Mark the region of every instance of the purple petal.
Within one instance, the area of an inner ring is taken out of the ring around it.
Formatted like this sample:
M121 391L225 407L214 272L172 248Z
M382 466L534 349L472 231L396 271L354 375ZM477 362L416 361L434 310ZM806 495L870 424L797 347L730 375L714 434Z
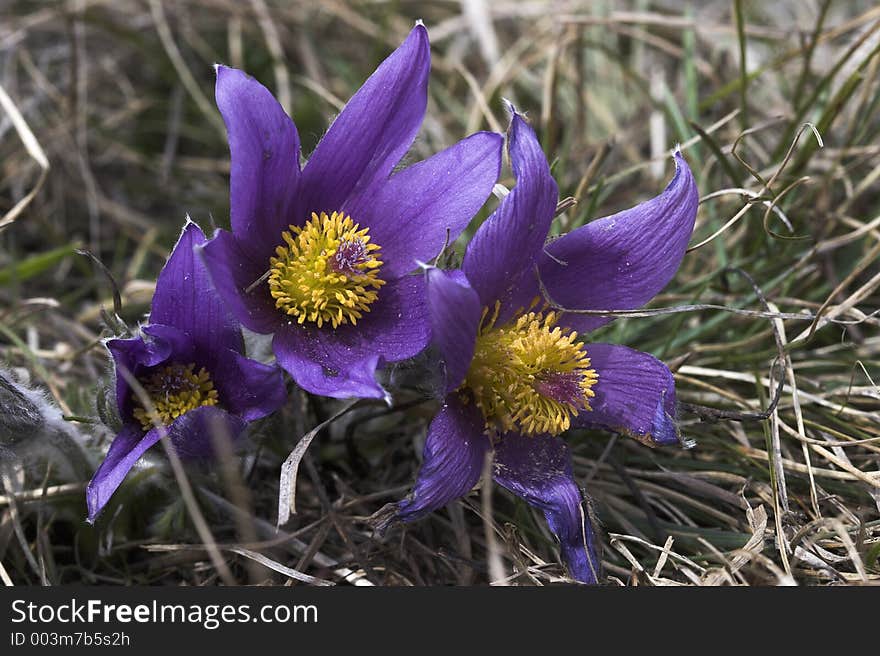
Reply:
M270 334L276 330L283 320L283 314L277 309L269 291L268 284L264 281L249 288L265 274L270 265L268 257L264 259L253 259L248 257L232 234L219 229L212 239L196 250L202 258L218 294L235 318L244 326L257 333Z
M415 269L417 260L426 261L434 258L447 242L453 243L486 201L500 173L502 137L496 133L479 132L426 160L405 168L345 208L357 223L369 227L372 241L381 246L382 276L387 279L397 277Z
M427 32L423 26L417 25L402 45L383 62L349 101L322 139L305 167L298 206L301 214L307 216L312 212L340 210L347 199L369 188L375 182L384 181L413 142L423 118L427 102L427 83L430 66L430 50Z
M284 404L287 394L282 373L278 367L264 364L248 358L234 351L227 351L224 357L219 359L212 373L214 383L220 396L223 407L231 413L248 422L269 415Z
M300 142L295 125L269 91L261 84L241 71L217 65L216 101L227 127L231 159L230 197L232 231L250 256L259 260L268 260L279 241L281 233L294 221L293 204L297 194L300 176Z
M203 262L194 252L194 248L206 241L201 229L194 222L188 221L166 264L158 276L155 293L152 302L150 323L171 326L189 335L195 347L196 354L195 359L211 369L217 353L232 349L240 352L243 347L240 327L231 315L212 284Z
M680 153L675 153L676 173L664 191L654 198L622 212L593 221L549 244L540 262L540 276L552 300L559 306L575 309L602 310L638 309L664 288L679 268L694 226L698 203L698 192L689 167ZM611 317L569 314L564 317L564 324L585 333L611 321Z
M338 337L346 344L359 344L365 348L372 348L386 362L394 362L413 357L425 349L430 341L430 326L426 304L424 276L418 275L411 275L392 281L381 288L378 299L357 326L347 325L341 326L336 332Z
M551 176L548 163L533 131L519 114L514 114L510 125L509 148L511 161L517 184L501 203L498 209L481 225L468 246L462 268L479 296L482 306L490 306L500 300L504 305L516 291L524 275L532 275L533 266L543 246L554 215L558 194L557 185Z
M300 387L314 394L337 398L381 398L385 396L385 392L375 379L375 373L379 365L379 355L356 353L347 358L344 347L340 348L317 328L302 328L294 323L274 333L273 348L278 364L286 370Z
M475 344L481 316L481 309L478 297L460 270L445 271L432 267L426 271L426 292L432 332L432 338L439 350L446 366L446 391L448 392L458 387L465 378L474 354Z
M430 424L423 454L423 461L413 490L409 498L397 504L396 518L405 522L413 521L467 494L479 480L490 443L488 437L483 434L483 421L481 413L473 404L463 405L455 394L447 396L444 406Z
M145 433L138 425L130 424L124 426L112 442L105 458L87 486L86 495L88 510L88 521L92 523L131 469L144 452L156 443L160 438L160 433L156 428Z
M152 340L145 341L139 337L125 339L110 339L105 344L113 358L116 372L115 379L116 399L118 408L122 411L125 406L130 395L130 388L124 376L119 373L120 368L134 375L139 365L150 366L161 363L167 359L172 351L170 345L162 341Z
M598 373L598 380L592 389L596 396L589 401L593 411L582 412L573 422L576 426L605 428L634 438L651 446L676 444L681 443L677 422L675 387L673 376L667 366L653 356L621 345L594 343L586 345L586 351L591 361L591 367Z
M424 279L420 276L406 276L382 286L377 301L356 325L344 324L334 330L326 326L302 325L292 322L282 326L275 334L273 345L278 363L286 369L300 386L313 393L338 398L360 397L381 398L386 394L374 378L375 371L382 362L394 362L415 356L427 346L430 340L430 329L424 297Z
M186 363L197 362L205 367L208 363L197 360L197 351L191 335L173 326L151 323L141 328L141 333L147 337L149 341L157 345L157 349L161 350L167 346L168 350L168 360ZM148 367L154 365L142 362L143 366Z
M215 456L215 443L219 440L227 440L234 445L242 434L246 424L242 418L233 415L218 406L201 406L177 418L168 428L168 436L177 454L183 459L190 460L211 458Z
M588 512L583 505L581 492L573 477L569 451L563 440L548 436L528 437L509 432L501 438L496 448L493 476L496 482L524 499L531 505L543 511L551 530L559 541L562 554L572 577L586 584L597 584L601 567L593 529Z

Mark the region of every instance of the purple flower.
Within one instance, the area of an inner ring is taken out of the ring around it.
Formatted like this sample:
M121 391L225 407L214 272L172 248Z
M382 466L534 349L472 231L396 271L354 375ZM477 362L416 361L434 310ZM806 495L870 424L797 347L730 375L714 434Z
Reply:
M379 365L409 358L424 350L430 339L423 276L409 276L419 260L429 260L462 231L487 198L499 174L502 136L481 131L424 161L391 173L413 142L426 110L430 52L426 28L417 24L403 44L385 60L346 105L301 171L299 138L294 124L267 89L238 70L217 67L216 99L227 127L231 154L231 232L220 231L201 251L217 289L239 321L252 331L273 335L273 349L278 361L306 391L336 398L386 396L374 376Z
M674 379L668 368L653 356L615 344L585 343L579 336L607 322L608 318L551 311L543 290L556 305L570 309L637 309L666 286L679 266L694 225L699 196L690 171L680 153L675 154L676 174L662 194L633 208L594 221L550 243L545 243L557 202L557 188L533 131L519 115L513 114L508 144L517 185L476 233L467 250L461 271L426 270L427 293L434 340L445 360L446 402L429 427L423 463L411 496L395 506L396 519L412 521L466 493L478 482L487 452L493 451L493 480L543 511L574 579L595 584L601 567L591 523L573 474L569 452L559 435L570 427L599 427L626 434L652 446L678 442Z
M138 459L166 433L179 457L191 459L210 457L213 453L212 434L238 439L247 423L272 413L285 402L286 393L281 370L244 357L240 325L229 314L211 284L204 264L194 255L194 248L205 242L205 236L195 223L188 222L157 281L148 324L141 328L141 336L127 339L111 339L106 343L115 363L117 406L123 425L87 488L88 520L93 521ZM146 408L128 382L134 378L151 400ZM162 432L156 426L157 422L165 427Z

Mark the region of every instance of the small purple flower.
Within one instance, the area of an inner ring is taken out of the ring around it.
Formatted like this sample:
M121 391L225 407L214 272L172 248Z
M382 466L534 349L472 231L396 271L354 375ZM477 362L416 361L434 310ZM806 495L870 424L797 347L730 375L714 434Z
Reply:
M278 361L306 391L327 396L380 398L386 394L374 377L379 365L416 356L430 341L423 276L409 276L417 261L433 259L448 241L456 238L487 199L500 171L502 136L480 131L424 161L391 173L413 142L426 110L430 52L426 28L417 24L403 44L383 62L339 114L301 171L300 142L295 125L267 89L240 71L221 66L217 68L216 100L228 130L231 159L231 232L220 231L201 251L217 289L239 321L251 331L273 335L273 349Z
M234 440L240 436L247 423L272 413L285 402L286 392L281 371L245 357L240 326L229 314L213 288L204 265L194 254L194 248L205 242L205 236L195 223L188 222L157 281L148 324L141 328L141 336L125 339L111 339L106 343L115 363L117 406L123 425L87 488L88 521L92 523L138 459L166 433L179 457L190 459L208 458L213 454L212 435L221 435ZM137 380L151 400L146 408L126 378ZM157 428L156 423L164 425L164 432Z
M426 270L427 293L434 340L444 358L447 379L445 404L429 426L423 461L412 495L396 505L395 518L411 522L467 493L478 482L487 452L494 449L493 480L543 511L573 578L586 583L597 583L600 565L592 526L573 475L569 450L558 436L570 427L599 427L625 434L653 446L678 442L674 379L668 368L653 356L618 345L583 342L579 337L611 319L550 310L543 292L558 306L570 309L610 310L639 308L662 289L678 269L694 225L698 201L697 188L682 155L675 154L676 174L662 194L633 208L594 221L554 241L545 243L557 202L557 188L534 133L521 116L513 114L508 144L517 184L471 240L460 271Z

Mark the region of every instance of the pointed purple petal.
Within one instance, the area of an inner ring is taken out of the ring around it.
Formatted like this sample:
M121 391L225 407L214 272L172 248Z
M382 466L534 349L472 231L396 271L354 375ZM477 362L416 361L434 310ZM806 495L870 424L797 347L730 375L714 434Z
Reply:
M154 429L146 433L137 425L127 424L114 439L104 460L87 486L86 495L88 510L88 521L92 524L130 470L141 456L160 439L159 431Z
M427 83L430 66L430 50L426 28L418 24L404 42L377 69L350 100L324 136L305 167L298 206L301 214L324 211L328 213L341 209L344 202L350 197L370 188L374 182L385 180L413 142L423 118L427 102Z
M650 446L678 444L680 440L677 418L674 378L667 366L653 356L621 345L593 343L587 345L585 349L591 361L591 367L598 373L598 380L592 389L596 396L589 401L593 411L582 412L572 423L577 426L605 428L634 438Z
M230 349L241 351L243 347L240 327L229 312L214 287L202 260L195 254L194 249L206 241L201 229L194 222L188 221L167 262L158 277L150 315L150 323L171 326L189 335L195 347L197 360L210 368L217 353Z
M498 300L505 304L518 288L524 275L532 275L533 266L543 246L555 212L558 193L557 186L550 174L549 165L533 131L519 114L514 114L510 126L509 147L511 162L517 182L511 193L506 196L497 210L481 225L468 246L462 268L479 296L482 306L491 306Z
M287 394L282 373L277 366L264 364L248 358L234 351L227 351L223 358L219 358L212 373L215 386L220 396L223 408L247 422L269 415L284 404Z
M691 171L681 154L675 153L676 173L664 191L656 197L630 209L593 221L549 244L540 263L540 276L552 300L560 306L574 309L607 310L635 309L641 307L665 287L679 268L694 226L699 197ZM586 332L612 321L611 317L566 314L563 323L581 332Z
M478 297L460 270L445 271L432 267L426 271L426 290L433 342L438 348L446 368L446 392L457 388L465 378L474 354L475 344L481 316L481 309Z
M382 276L387 279L397 277L416 268L416 261L427 261L436 257L446 243L452 244L488 198L500 172L502 137L496 133L479 132L426 160L405 168L345 208L360 225L369 227L372 241L381 246Z
M569 451L563 440L548 436L527 437L514 433L503 435L496 447L493 476L495 481L543 512L551 530L558 538L563 558L572 577L586 584L597 584L601 567L594 533L588 512L583 503L580 489L573 476Z
M146 432L137 424L127 424L114 439L105 458L89 483L86 492L89 522L93 522L131 469L144 453L161 439L162 432L155 428ZM234 442L240 437L246 422L215 406L203 406L186 413L177 419L167 429L167 435L177 454L184 459L198 459L210 457L215 453L214 444L217 439L227 439Z
M252 259L248 257L232 234L219 229L213 238L205 244L197 248L197 253L203 260L218 294L234 317L244 326L257 333L272 334L281 323L284 316L275 308L275 304L269 292L268 284L264 281L247 290L265 274L269 267L269 259Z
M413 521L467 494L479 480L490 444L488 439L483 433L483 421L481 413L472 403L464 406L455 394L448 396L442 409L430 424L423 454L423 461L413 490L409 498L397 504L396 518L405 522Z
M361 397L378 398L385 396L385 392L375 379L375 371L382 362L395 362L415 356L427 346L430 340L430 326L425 305L423 276L406 276L382 286L377 301L356 325L344 324L334 330L325 325L321 328L291 323L282 326L275 334L273 346L279 364L288 371L299 385L312 393L339 398Z
M298 191L300 175L300 143L295 125L269 91L261 84L241 71L218 65L215 95L217 104L226 124L231 157L230 199L232 231L252 258L268 260L282 233L294 219L293 204Z

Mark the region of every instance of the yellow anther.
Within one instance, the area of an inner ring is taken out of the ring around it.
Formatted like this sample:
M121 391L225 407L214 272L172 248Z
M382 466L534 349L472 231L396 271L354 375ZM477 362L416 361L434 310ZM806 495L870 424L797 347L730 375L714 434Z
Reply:
M557 435L570 428L572 418L584 411L590 411L589 399L596 395L592 388L598 379L582 342L578 341L576 332L563 330L556 325L557 317L555 312L541 313L529 312L501 326L495 326L500 307L497 303L492 310L485 307L471 365L461 389L466 390L484 415L487 430L491 432L518 431L526 435L550 434Z
M178 417L189 411L202 406L212 406L218 404L218 394L206 369L202 368L195 372L195 364L171 364L155 371L141 383L150 400L155 412L146 409L139 403L132 413L146 431L153 428L156 422L168 426Z
M379 245L371 243L368 228L361 229L350 217L336 211L329 215L312 213L311 219L302 227L292 226L281 235L284 244L276 247L276 257L271 257L268 282L276 307L297 320L301 324L309 321L320 327L327 322L334 328L346 323L355 324L378 298L378 289L386 283L378 276L383 262L378 257Z

